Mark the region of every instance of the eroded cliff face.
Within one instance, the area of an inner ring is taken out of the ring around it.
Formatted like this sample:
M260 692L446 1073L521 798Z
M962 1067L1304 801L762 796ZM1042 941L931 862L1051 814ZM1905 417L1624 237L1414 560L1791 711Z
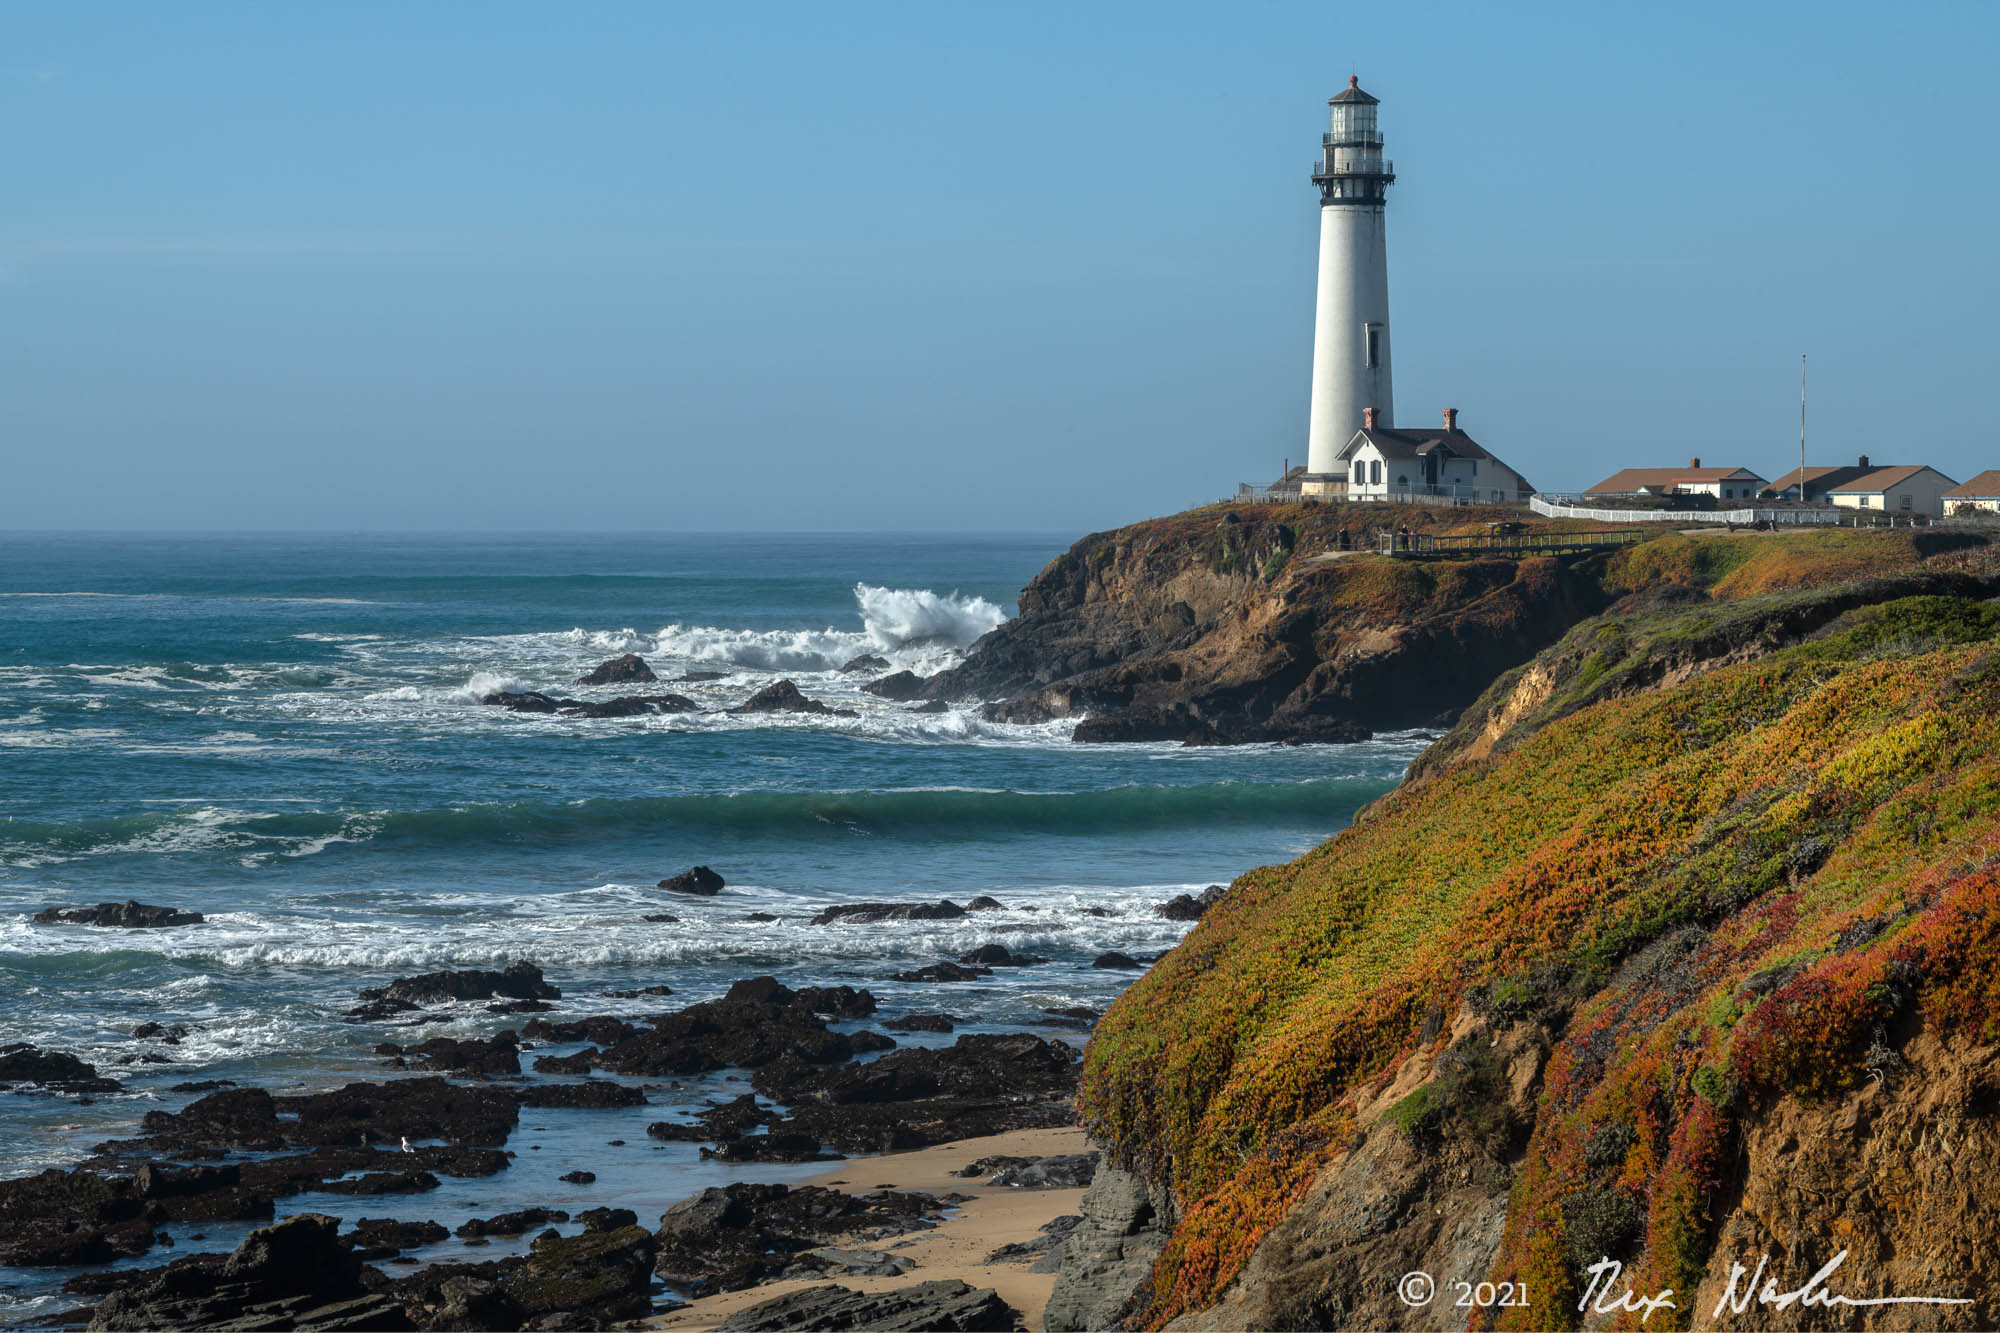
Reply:
M1768 546L1695 584L1656 578L1494 684L1405 784L1349 830L1294 863L1242 876L1185 940L1110 1009L1089 1049L1079 1104L1112 1160L1147 1184L1169 1224L1149 1271L1116 1316L1123 1326L1204 1328L1487 1327L1979 1328L2000 1325L2000 1197L1983 1184L2000 1164L2000 604L2000 557L1987 549L1871 551L1842 537L1814 580L1799 574L1800 543ZM1861 1298L1964 1297L1970 1305L1780 1303L1844 1250L1820 1291ZM1455 1304L1458 1282L1511 1284L1524 1303L1480 1311ZM1438 1297L1414 1308L1396 1284L1414 1270L1432 1275ZM1707 559L1699 543L1642 557L1682 568ZM1615 1306L1629 1292L1662 1302L1649 1318ZM1714 1315L1735 1274L1740 1307ZM1612 565L1606 585L1640 580Z
M1399 559L1379 554L1383 536L1405 527L1420 533L1482 534L1497 522L1549 533L1574 524L1526 519L1509 509L1308 505L1218 505L1084 538L1022 590L1019 615L973 645L964 663L923 683L922 698L985 701L993 719L1028 723L1081 715L1077 741L1185 741L1196 744L1358 740L1375 731L1449 725L1501 675L1554 644L1575 625L1623 602L1725 601L1784 586L1907 567L1923 543L1949 543L1949 536L1874 533L1658 535L1638 548L1557 556Z

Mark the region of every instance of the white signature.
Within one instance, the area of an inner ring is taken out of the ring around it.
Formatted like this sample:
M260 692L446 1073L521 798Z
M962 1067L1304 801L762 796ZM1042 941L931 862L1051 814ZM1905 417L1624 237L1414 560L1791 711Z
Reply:
M1804 1284L1790 1291L1781 1291L1775 1277L1765 1276L1771 1258L1761 1256L1753 1273L1740 1262L1732 1264L1728 1285L1711 1315L1718 1319L1726 1313L1743 1314L1753 1303L1783 1309L1794 1307L1875 1306L1901 1304L1953 1305L1972 1304L1971 1299L1924 1296L1854 1297L1825 1289L1827 1281L1848 1257L1849 1250L1842 1250L1813 1274ZM1658 1310L1677 1308L1671 1287L1648 1297L1628 1288L1613 1290L1622 1273L1622 1264L1604 1257L1584 1271L1590 1282L1577 1306L1579 1313L1593 1309L1600 1314L1640 1312L1642 1325ZM1740 1285L1747 1275L1748 1285Z

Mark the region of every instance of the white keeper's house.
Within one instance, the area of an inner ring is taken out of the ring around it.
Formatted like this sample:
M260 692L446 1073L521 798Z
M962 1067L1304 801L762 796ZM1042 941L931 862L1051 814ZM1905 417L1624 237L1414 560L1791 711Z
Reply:
M1443 410L1443 429L1402 429L1376 425L1376 410L1371 408L1363 410L1363 425L1337 453L1328 472L1346 475L1345 497L1351 500L1388 500L1410 495L1438 496L1478 503L1519 503L1531 496L1535 489L1518 473L1474 441L1457 423L1457 409Z
M1582 493L1586 498L1639 498L1701 494L1724 500L1752 500L1768 485L1762 477L1747 467L1703 467L1701 458L1695 457L1684 467L1650 468L1627 468L1613 474Z
M2000 470L1987 470L1981 472L1966 482L1945 492L1942 497L1948 513L1952 514L2000 511Z
M1944 494L1958 485L1954 480L1933 468L1921 465L1876 468L1850 481L1827 488L1827 498L1837 507L1937 517L1945 513Z

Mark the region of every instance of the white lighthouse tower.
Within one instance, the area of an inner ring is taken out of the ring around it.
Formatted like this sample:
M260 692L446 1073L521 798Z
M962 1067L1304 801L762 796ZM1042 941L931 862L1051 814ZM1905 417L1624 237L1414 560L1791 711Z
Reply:
M1364 410L1374 409L1373 426L1393 426L1385 215L1386 188L1394 179L1393 164L1382 157L1382 137L1378 129L1378 100L1358 87L1358 78L1350 77L1349 86L1330 100L1330 124L1312 178L1320 193L1321 213L1317 305L1305 495L1332 493L1338 452L1364 424Z

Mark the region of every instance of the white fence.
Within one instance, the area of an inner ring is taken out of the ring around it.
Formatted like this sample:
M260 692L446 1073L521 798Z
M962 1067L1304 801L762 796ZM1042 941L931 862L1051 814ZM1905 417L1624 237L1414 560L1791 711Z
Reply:
M1586 519L1599 522L1628 523L1646 522L1751 524L1840 525L1846 515L1833 509L1752 508L1705 510L1657 510L1589 508L1553 502L1538 494L1530 498L1529 505L1534 512L1549 517Z

